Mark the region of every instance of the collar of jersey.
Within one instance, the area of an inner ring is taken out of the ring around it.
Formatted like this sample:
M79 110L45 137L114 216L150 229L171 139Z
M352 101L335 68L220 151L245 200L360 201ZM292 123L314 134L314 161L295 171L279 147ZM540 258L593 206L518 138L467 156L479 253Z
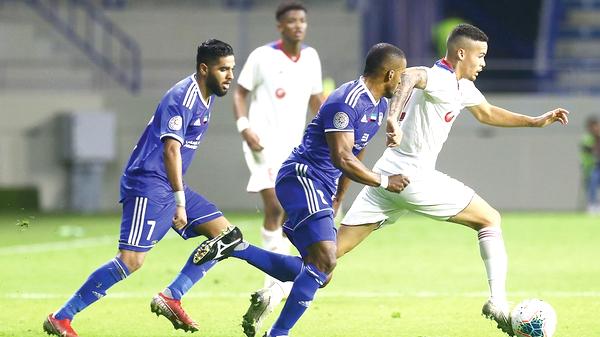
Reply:
M198 97L204 106L208 109L210 104L210 101L212 96L209 96L208 101L204 101L204 100L197 82L196 77L196 73L193 73L191 76L192 84L190 85L198 87L197 88L197 93Z
M376 101L372 94L366 85L364 81L363 76L360 76L359 79L359 85L363 86L365 89L365 91L368 96L373 104L374 105L376 106L379 102L380 101Z
M454 70L454 69L450 63L444 58L441 59L435 62L435 65L451 72L452 73L456 72Z

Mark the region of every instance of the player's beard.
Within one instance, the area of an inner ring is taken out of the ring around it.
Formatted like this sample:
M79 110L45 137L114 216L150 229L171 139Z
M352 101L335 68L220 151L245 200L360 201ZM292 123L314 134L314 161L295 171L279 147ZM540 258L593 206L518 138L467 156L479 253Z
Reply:
M227 91L227 89L223 89L223 88L218 81L215 76L208 76L206 82L206 84L209 90L213 93L219 97L226 95Z

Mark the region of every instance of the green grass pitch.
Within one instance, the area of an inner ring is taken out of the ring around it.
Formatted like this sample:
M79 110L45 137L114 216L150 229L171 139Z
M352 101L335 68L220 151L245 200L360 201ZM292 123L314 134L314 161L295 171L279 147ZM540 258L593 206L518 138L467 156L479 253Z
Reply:
M459 225L438 222L415 216L409 216L375 233L354 251L339 261L332 283L325 289L320 290L315 301L294 329L294 336L327 337L486 337L503 336L493 323L480 317L480 309L487 296L487 285L484 268L480 258L475 232ZM45 336L41 328L44 317L63 303L94 269L115 255L120 215L84 216L13 214L0 214L0 336ZM552 303L558 314L557 337L600 337L598 314L600 307L600 219L576 214L505 214L503 218L504 236L509 256L508 298L514 303L527 298L540 298ZM167 320L150 314L149 303L152 296L170 282L200 240L182 241L177 235L168 235L148 256L142 269L109 290L107 296L78 315L72 324L82 337L187 336L181 330L175 331ZM184 307L201 325L201 330L191 336L229 337L242 336L240 320L247 307L250 292L262 286L263 274L244 262L228 259L218 264L184 299ZM240 227L249 241L259 243L260 214L231 214L228 218ZM271 315L267 328L277 315Z

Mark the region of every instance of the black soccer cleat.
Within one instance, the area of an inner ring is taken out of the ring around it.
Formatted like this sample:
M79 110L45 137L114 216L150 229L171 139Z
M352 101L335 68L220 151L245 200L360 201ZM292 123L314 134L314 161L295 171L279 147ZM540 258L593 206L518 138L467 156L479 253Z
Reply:
M204 241L196 248L193 259L193 264L200 265L208 261L213 260L219 261L229 257L237 245L242 242L243 238L241 231L236 227L230 226L223 231L223 232L211 239Z

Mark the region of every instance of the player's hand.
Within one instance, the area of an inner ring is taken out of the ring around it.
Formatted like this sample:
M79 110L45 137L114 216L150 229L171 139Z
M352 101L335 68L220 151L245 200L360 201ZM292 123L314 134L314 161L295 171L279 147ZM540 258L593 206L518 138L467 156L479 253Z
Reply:
M261 151L265 148L260 144L260 139L256 133L250 128L246 128L241 134L243 138L252 151L259 152L257 151Z
M396 147L400 145L400 142L402 138L402 131L401 131L397 121L392 120L388 119L387 121L386 128L386 143L387 147Z
M175 228L179 230L183 229L186 226L187 222L187 215L185 207L180 206L176 206L176 208L174 216L172 220L172 222Z
M388 186L386 189L391 192L399 193L405 189L408 185L410 183L409 179L405 176L401 174L396 174L398 175L393 175L388 177Z
M555 122L559 122L564 125L568 125L568 119L569 111L561 108L556 108L556 109L549 111L542 115L536 118L536 126L540 127L544 127L549 125Z

